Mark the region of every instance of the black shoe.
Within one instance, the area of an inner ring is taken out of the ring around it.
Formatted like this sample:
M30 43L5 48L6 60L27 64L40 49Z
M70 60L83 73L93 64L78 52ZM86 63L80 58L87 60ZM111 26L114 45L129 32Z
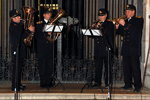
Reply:
M102 87L96 83L94 84L92 84L92 88L97 89Z
M141 89L139 88L135 89L134 90L135 93L140 93L141 91Z
M24 91L26 87L26 86L21 84L18 88L15 88L13 85L11 89L13 91Z
M16 92L19 91L17 92L23 91L25 90L21 88L17 89L13 88L11 90L15 92L16 90Z
M51 88L53 86L49 85L40 85L41 88Z
M40 85L40 87L45 88L46 88L46 85Z
M26 86L22 84L21 84L19 88L23 90L27 89L26 88Z
M105 85L104 89L105 88L106 90L109 86L110 85Z
M127 90L130 89L132 89L132 86L124 86L120 88Z

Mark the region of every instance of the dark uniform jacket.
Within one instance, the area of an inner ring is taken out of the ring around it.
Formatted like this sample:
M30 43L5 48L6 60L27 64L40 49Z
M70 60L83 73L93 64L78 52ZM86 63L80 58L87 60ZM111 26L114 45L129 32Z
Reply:
M101 30L103 36L96 37L94 38L95 42L94 44L95 44L94 48L95 46L95 54L96 52L95 56L107 56L107 47L110 47L112 52L113 52L114 46L114 24L112 22L108 21L105 21L102 23Z
M143 22L143 18L132 17L128 22L128 19L125 20L126 23L125 26L123 26L119 25L119 29L118 29L117 33L122 34L124 37L122 48L122 55L131 56L131 55L136 56L141 56L141 40L142 36Z
M36 26L36 32L35 36L37 43L37 54L38 58L43 58L47 57L52 58L53 56L52 57L53 49L53 42L49 42L47 39L48 33L43 31L44 30L44 26L47 24L44 20L39 22L38 22Z
M25 51L25 47L26 47L23 41L23 39L25 39L27 35L26 33L29 33L31 31L27 30L25 32L24 27L22 23L19 23L11 22L9 28L9 40L11 48L11 53L16 52L17 51L17 47L21 53L20 52L21 56L21 57L25 57L26 53Z

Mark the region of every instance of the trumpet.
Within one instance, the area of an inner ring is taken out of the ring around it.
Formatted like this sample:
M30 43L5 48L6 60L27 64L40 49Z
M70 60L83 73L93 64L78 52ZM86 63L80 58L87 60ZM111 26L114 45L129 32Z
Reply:
M114 23L112 24L118 25L120 20L122 19L125 20L128 18L126 16L122 16L118 18L114 18L113 20L110 20Z
M101 29L102 27L102 22L99 20L97 20L92 24L91 28Z

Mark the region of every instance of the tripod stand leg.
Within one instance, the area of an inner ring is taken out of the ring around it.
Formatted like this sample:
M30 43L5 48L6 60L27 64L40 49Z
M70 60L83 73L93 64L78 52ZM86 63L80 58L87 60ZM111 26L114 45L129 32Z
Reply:
M108 52L108 59L107 57L108 63L108 93L107 100L111 100L111 88L112 86L110 80L111 68L110 69L111 65L111 50L108 46L107 50Z
M80 93L83 93L83 91L87 85L87 88L92 87L93 89L92 82L88 82L90 83L86 83L82 88ZM102 87L98 87L100 88L102 93L104 93L104 91Z
M64 90L65 90L65 86L60 82L60 80L55 77L52 78L54 78L54 82L58 81L56 82L58 83L54 85L54 87L58 86L60 83L60 85L63 89Z
M92 82L88 83L88 81L82 88L80 92L81 94L86 86L88 87L88 88L92 86Z
M18 92L15 87L14 99L14 100L18 100Z
M54 73L50 78L52 81L52 87L57 87L60 83L60 85L64 91L65 89L65 87L61 82L56 76L56 72L54 72Z

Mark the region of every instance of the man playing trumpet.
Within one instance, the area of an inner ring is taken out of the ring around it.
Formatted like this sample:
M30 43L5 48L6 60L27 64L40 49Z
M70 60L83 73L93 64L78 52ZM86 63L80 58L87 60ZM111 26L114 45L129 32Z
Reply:
M124 82L125 84L123 88L126 89L131 89L132 87L132 83L133 83L134 87L134 91L136 92L140 92L142 84L141 81L141 74L140 65L141 47L142 30L143 28L143 18L139 18L135 16L136 14L136 7L133 5L127 5L125 10L125 14L126 18L125 20L123 19L121 19L117 22L120 24L116 25L117 30L118 28L117 33L122 34L124 38L122 46L122 51L121 53L123 57L123 66L124 78ZM132 78L133 78L134 82L132 82Z
M98 10L98 21L94 24L92 26L93 28L97 28L98 29L102 32L102 36L96 37L94 37L94 51L95 67L95 85L93 86L100 87L101 87L102 83L101 81L102 77L102 72L104 67L104 77L105 87L108 87L112 81L111 72L112 67L111 64L110 60L112 56L111 56L113 51L114 43L113 45L114 41L114 26L112 22L107 20L108 14L107 10L106 10L102 8ZM108 53L109 51L109 55Z

